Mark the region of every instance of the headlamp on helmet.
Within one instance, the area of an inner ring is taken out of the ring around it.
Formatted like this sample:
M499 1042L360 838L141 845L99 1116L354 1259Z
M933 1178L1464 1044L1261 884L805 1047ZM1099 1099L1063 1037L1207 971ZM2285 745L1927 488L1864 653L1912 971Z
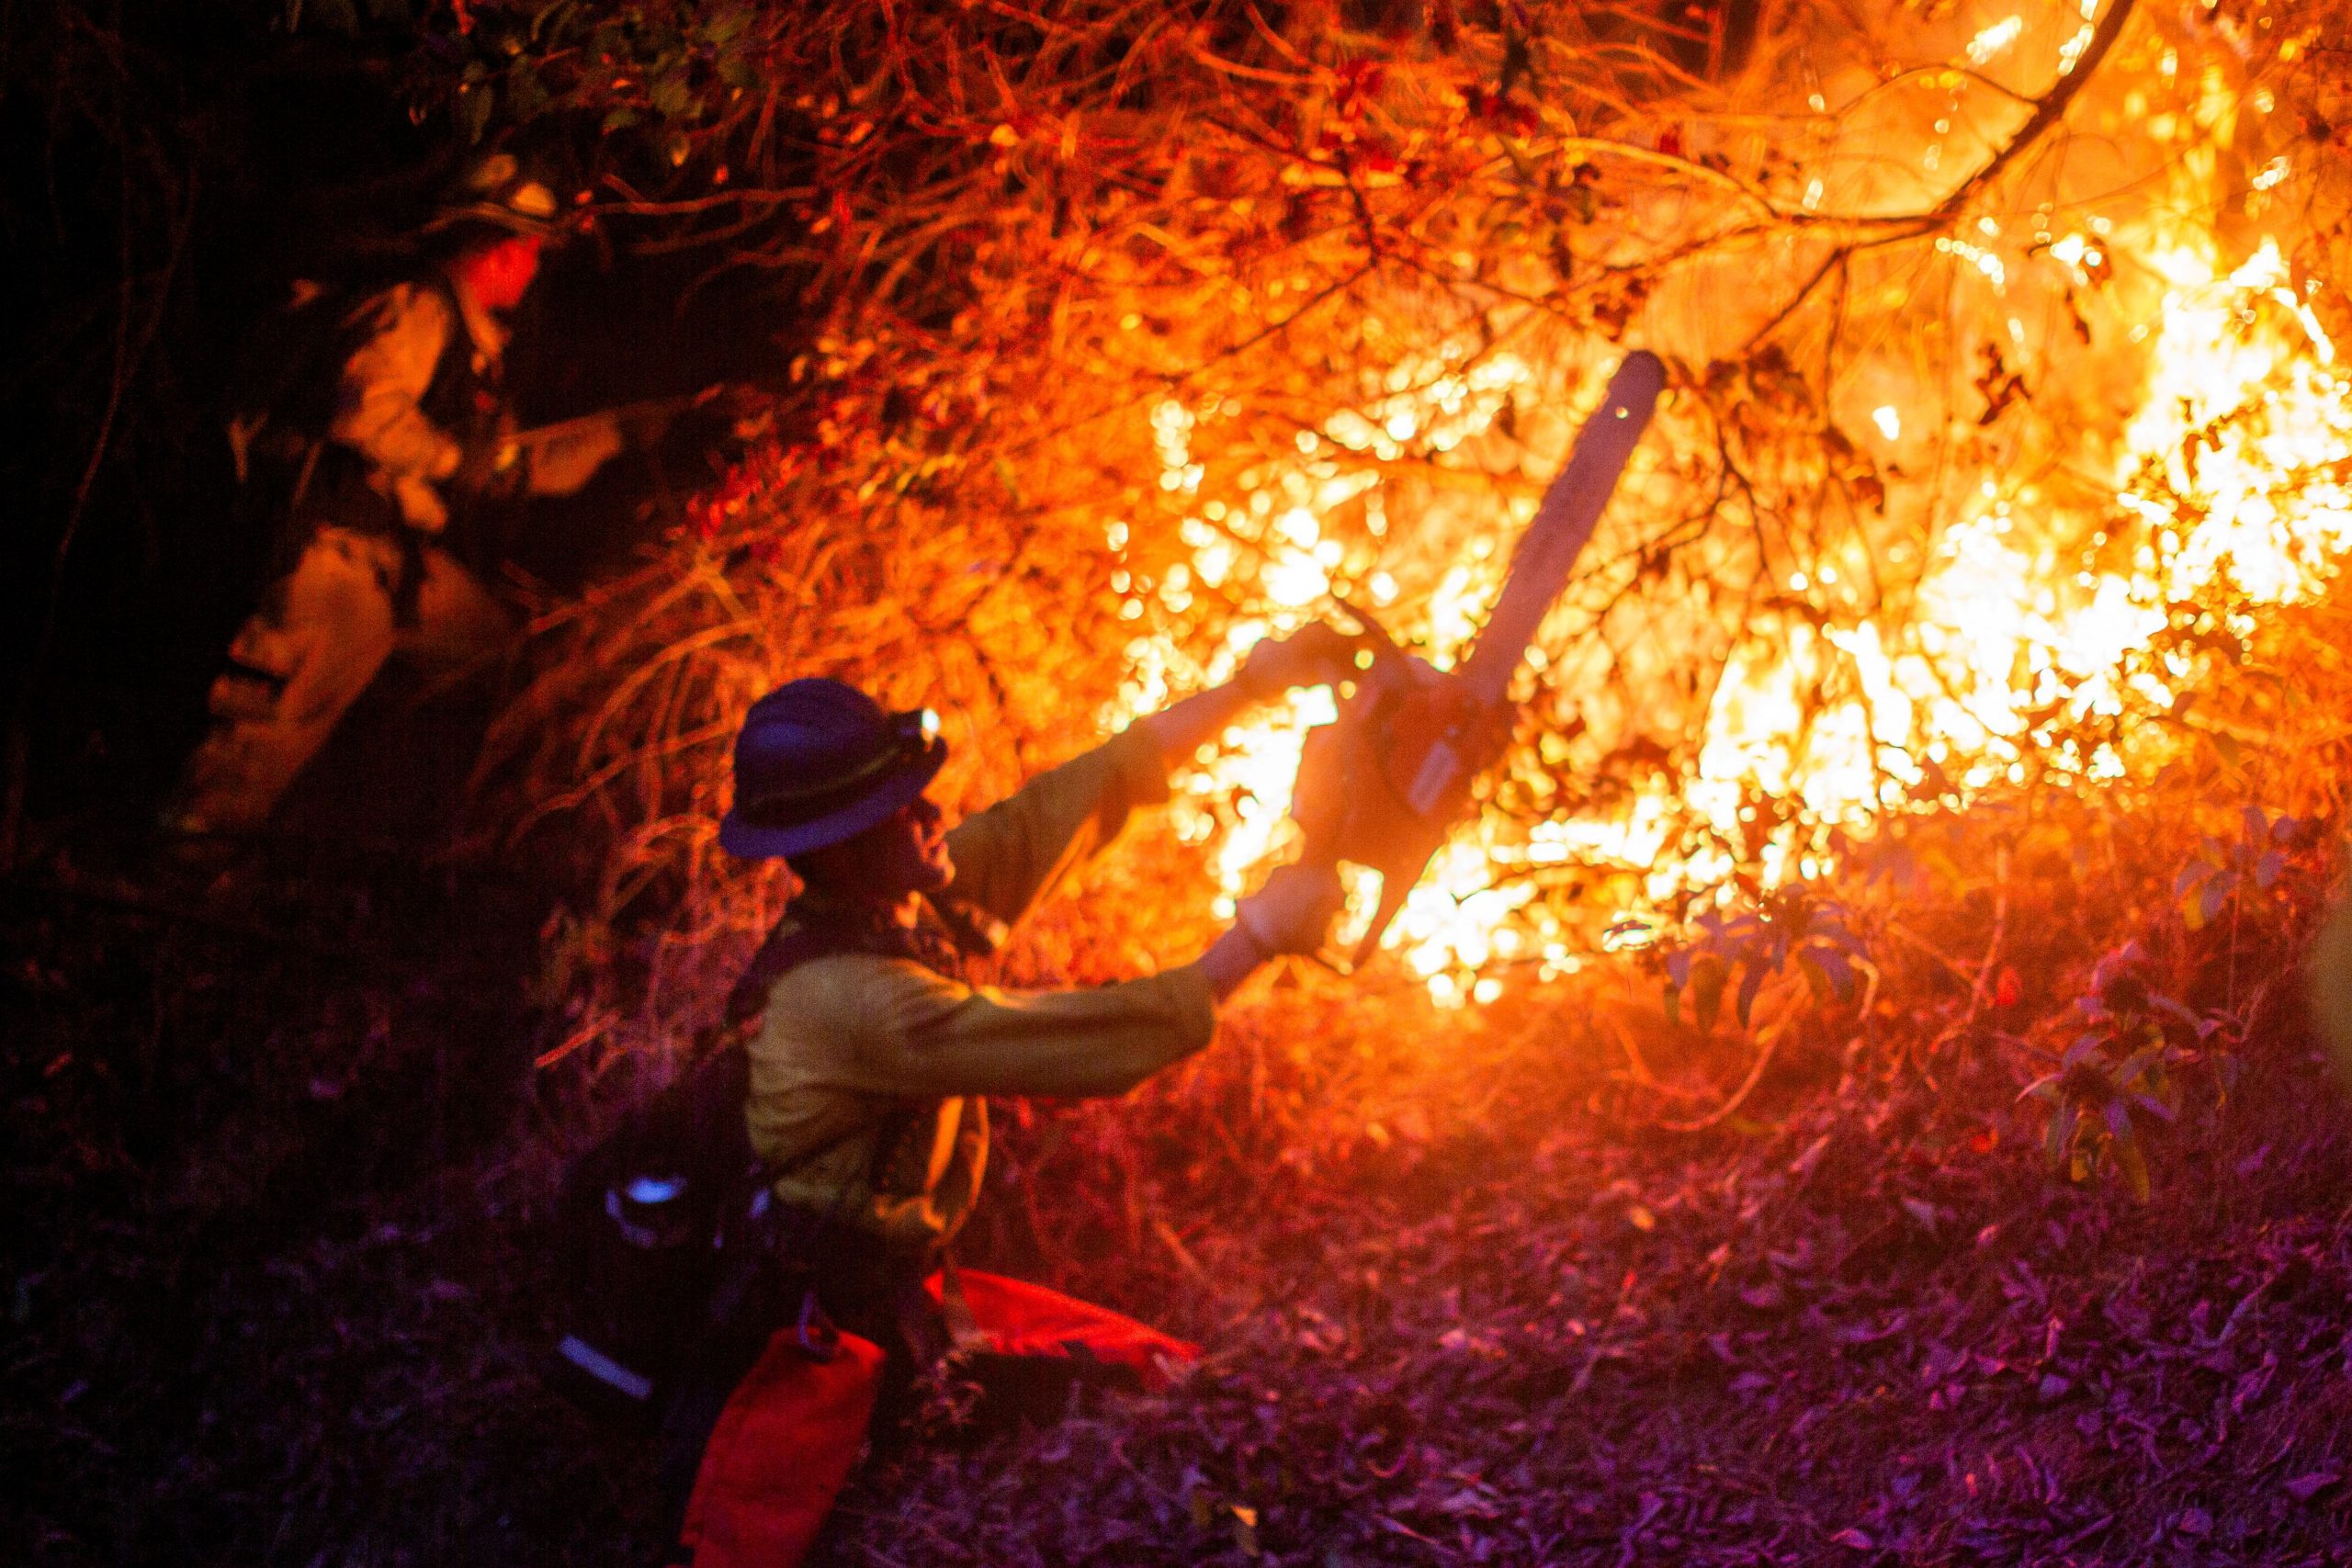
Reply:
M550 186L525 167L514 154L501 151L476 162L451 189L428 228L436 230L476 221L517 233L548 237L559 233L563 225L561 203Z

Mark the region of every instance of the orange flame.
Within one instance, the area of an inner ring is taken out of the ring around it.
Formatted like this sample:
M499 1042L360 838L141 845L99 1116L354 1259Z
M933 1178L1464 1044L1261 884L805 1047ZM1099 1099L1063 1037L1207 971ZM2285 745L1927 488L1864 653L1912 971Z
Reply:
M2137 227L2105 224L2027 249L2004 243L1993 220L1937 244L1997 300L2030 269L2060 267L2079 283L2125 252L2162 283L2161 310L2132 337L2144 348L2144 379L2107 467L2103 509L1989 472L1928 548L1903 606L1791 619L1735 643L1683 780L1641 792L1600 816L1566 809L1531 823L1491 810L1463 825L1411 896L1385 943L1442 1004L1491 998L1501 965L1574 970L1579 947L1526 873L1571 863L1631 869L1611 921L1652 920L1679 896L1727 897L1733 853L1683 831L1695 821L1719 844L1747 844L1767 886L1831 870L1830 829L1860 830L1934 793L1948 805L2039 768L2094 780L2120 776L2150 758L2060 737L2064 720L2163 707L2208 674L2191 655L2148 650L2187 601L2251 630L2245 607L2293 603L2324 586L2352 537L2352 382L2271 240L2233 270L2220 264L2212 238L2154 209ZM1238 609L1212 655L1195 660L1173 634L1147 630L1147 585L1116 576L1138 634L1127 649L1130 678L1104 716L1113 726L1229 673L1258 637L1293 631L1342 593L1396 617L1392 629L1442 668L1464 652L1499 589L1509 553L1489 522L1468 515L1422 536L1463 541L1451 558L1384 559L1389 492L1382 467L1406 452L1447 453L1483 443L1517 394L1553 382L1524 358L1451 345L1396 366L1371 393L1209 496L1191 444L1200 419L1238 410L1164 400L1150 414L1163 495L1182 511L1183 558L1148 592L1174 618L1207 592ZM1318 690L1227 732L1179 785L1177 832L1210 848L1220 912L1293 843L1288 798L1306 728L1333 716L1333 695ZM1799 807L1758 840L1743 815L1760 793ZM1885 403L1869 416L1890 445L1930 416ZM2019 34L2014 17L1982 29L1968 51L1981 64ZM1834 558L1774 587L1819 595L1837 585ZM1350 891L1359 919L1375 895L1368 875ZM1556 639L1530 652L1538 669L1565 656ZM1396 575L1409 565L1429 585L1407 596Z

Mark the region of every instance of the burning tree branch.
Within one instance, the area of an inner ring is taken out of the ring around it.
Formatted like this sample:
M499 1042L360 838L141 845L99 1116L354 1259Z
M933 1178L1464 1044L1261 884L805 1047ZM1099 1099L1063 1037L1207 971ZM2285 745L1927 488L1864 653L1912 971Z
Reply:
M2014 163L2063 120L2068 108L2084 86L2093 78L2132 13L2134 0L2111 0L2080 52L2063 62L2059 82L2034 105L2033 112L1988 163L1958 187L1939 207L1934 217L1944 223L1957 220L1973 196L1992 186Z

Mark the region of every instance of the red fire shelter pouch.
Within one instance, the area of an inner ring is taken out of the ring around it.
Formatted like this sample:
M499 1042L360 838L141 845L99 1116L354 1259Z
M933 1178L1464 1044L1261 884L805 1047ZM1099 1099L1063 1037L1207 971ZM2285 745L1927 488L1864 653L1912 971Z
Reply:
M876 1401L885 1352L871 1341L840 1331L832 1356L821 1360L809 1356L796 1327L776 1332L752 1370L735 1388L709 1438L695 1483L681 1537L694 1568L789 1568L799 1562L814 1540L864 1446Z
M1037 1285L958 1267L955 1274L975 1325L994 1353L1008 1357L1083 1360L1132 1370L1145 1392L1160 1392L1199 1357L1198 1348L1119 1314ZM925 1281L925 1291L944 1304L944 1276L935 1273Z
M812 1359L796 1328L774 1335L760 1359L733 1392L711 1434L697 1473L681 1537L694 1568L794 1568L811 1545L865 1443L875 1405L885 1353L872 1342L842 1330L830 1359ZM956 1276L973 1325L992 1355L1031 1364L1079 1362L1128 1371L1145 1391L1160 1392L1198 1357L1198 1348L1124 1315L1034 1284L959 1268ZM923 1288L945 1310L944 1277L933 1273Z

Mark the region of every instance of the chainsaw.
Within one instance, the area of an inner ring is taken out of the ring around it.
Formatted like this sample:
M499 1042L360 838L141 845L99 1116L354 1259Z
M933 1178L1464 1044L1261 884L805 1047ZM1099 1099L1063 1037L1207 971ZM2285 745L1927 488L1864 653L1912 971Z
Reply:
M1510 738L1509 683L1590 537L1663 389L1664 368L1655 355L1636 350L1618 367L1600 409L1580 431L1566 467L1552 483L1516 547L1502 592L1469 655L1452 671L1404 653L1366 613L1342 604L1362 628L1359 678L1333 723L1317 727L1306 738L1292 813L1303 833L1303 863L1317 866L1358 865L1381 874L1379 903L1369 927L1344 963L1325 960L1345 973L1366 962L1466 807L1475 778L1498 759Z

